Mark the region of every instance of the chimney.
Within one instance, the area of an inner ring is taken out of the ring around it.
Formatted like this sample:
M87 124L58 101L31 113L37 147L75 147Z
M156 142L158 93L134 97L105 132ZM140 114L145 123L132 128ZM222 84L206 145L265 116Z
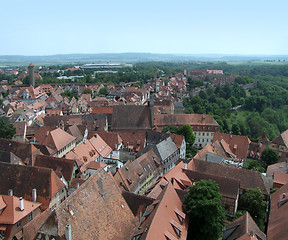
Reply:
M21 211L24 211L24 201L22 197L20 197L19 200L19 207Z
M36 202L37 196L37 191L34 187L34 189L32 189L32 201L35 202Z
M76 183L76 189L78 189L80 185L79 183Z
M13 189L8 189L8 196L13 196Z
M206 116L204 112L203 117L204 120Z
M46 134L47 137L49 135L49 131L47 131Z
M283 200L286 196L286 194L284 192L282 195Z
M65 239L68 240L72 240L72 238L71 225L67 224L65 228Z
M187 163L184 163L184 169L187 169Z

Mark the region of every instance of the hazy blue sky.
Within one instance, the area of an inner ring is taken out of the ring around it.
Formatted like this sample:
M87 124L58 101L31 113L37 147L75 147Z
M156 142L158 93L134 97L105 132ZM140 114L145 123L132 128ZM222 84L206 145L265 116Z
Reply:
M288 0L152 0L83 0L79 1L71 0L2 0L1 5L0 21L1 25L0 55L45 55L75 53L111 53L134 52L167 53L196 54L218 53L223 54L270 54L283 55L288 54Z

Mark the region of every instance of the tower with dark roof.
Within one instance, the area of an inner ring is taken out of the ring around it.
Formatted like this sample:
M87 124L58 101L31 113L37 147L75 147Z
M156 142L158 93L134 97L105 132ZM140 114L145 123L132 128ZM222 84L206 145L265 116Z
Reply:
M34 70L34 66L31 62L30 65L28 67L29 83L29 85L35 87L35 77Z

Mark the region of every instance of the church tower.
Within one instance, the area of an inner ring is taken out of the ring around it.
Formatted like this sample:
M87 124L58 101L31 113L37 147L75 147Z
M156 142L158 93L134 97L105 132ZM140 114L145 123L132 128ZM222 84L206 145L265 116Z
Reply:
M35 87L35 77L34 70L34 66L31 62L30 65L28 67L29 83L29 85L34 87L33 88Z

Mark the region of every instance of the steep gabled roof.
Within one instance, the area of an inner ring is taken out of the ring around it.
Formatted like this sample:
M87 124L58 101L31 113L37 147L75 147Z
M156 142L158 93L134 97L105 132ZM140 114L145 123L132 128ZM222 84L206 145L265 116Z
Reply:
M65 200L50 216L44 225L40 228L39 232L47 232L52 235L54 233L61 238L64 237L66 224L71 225L72 239L105 239L110 240L117 239L121 240L127 239L131 239L131 233L136 226L137 220L134 216L122 195L119 189L116 185L111 175L101 169L97 171L84 183Z
M173 125L177 126L192 125L208 125L212 126L219 127L219 125L216 121L211 115L207 114L206 115L200 114L162 114L158 115L155 115L154 125L160 127Z
M287 228L288 214L288 184L286 184L283 186L274 193L271 196L271 203L267 235L267 239L272 239L283 240L288 238Z
M0 151L0 162L4 162L14 164L19 164L23 165L23 163L21 159L16 156L16 155L11 152L6 152Z
M37 154L41 154L39 150L32 144L19 142L10 140L2 139L0 137L0 150L3 151L7 152L11 152L21 159L25 164L29 164L32 165L35 159Z
M240 180L240 189L256 188L258 187L265 196L268 197L270 191L270 187L266 186L263 178L265 178L261 173L254 171L227 165L218 164L205 161L201 160L193 159L188 163L188 169L214 175L225 177L229 177L234 178Z
M223 230L223 235L222 239L225 240L230 240L239 239L243 237L246 237L247 235L253 237L255 235L255 239L262 240L266 240L266 235L262 232L254 221L248 211L245 214L237 219L231 223L225 226ZM246 239L251 239L249 238L243 238ZM253 239L254 239L254 238L250 238Z
M42 155L37 155L34 166L43 167L52 169L56 172L57 171L61 172L61 173L64 177L66 181L70 181L71 180L74 168L75 161L63 158L60 158Z
M155 199L151 198L141 195L133 193L126 191L122 191L122 195L129 206L134 216L139 217L140 212L143 215L144 212L148 206L152 204Z
M69 126L67 130L67 134L68 133L73 136L76 137L76 142L79 143L82 139L83 141L85 131L85 129L83 133L83 127L87 128L85 127L87 126L79 125L71 125L73 126ZM82 128L79 126L83 126Z
M3 211L0 215L0 225L12 225L16 223L20 220L28 215L37 208L41 206L40 205L42 204L29 201L23 199L24 206L24 210L22 211L20 210L19 205L19 198L15 196L1 195L0 196L0 202L4 203L6 205Z
M219 191L221 195L227 197L237 199L239 191L240 181L240 180L229 177L216 176L216 175L199 172L187 169L184 172L190 180L192 182L194 181L207 180L211 179L217 183L219 187Z
M112 152L112 148L108 145L107 144L98 134L95 134L89 141L94 148L98 153L101 156L105 158L106 157Z
M171 182L170 181L159 196L148 208L144 214L140 225L134 233L134 237L140 235L140 240L145 239L153 240L156 239L162 240L171 239L186 239L187 235L188 226L188 222L182 206L182 203L178 195ZM182 234L177 235L177 230Z
M72 159L76 161L79 167L80 166L85 165L89 163L90 162L95 161L99 156L98 152L96 151L94 147L91 143L90 141L86 141L77 146L72 150L68 153L67 153L65 157L68 159Z
M221 143L223 148L224 148L226 153L230 155L233 154L238 158L242 159L246 159L247 157L250 142L250 139L246 136L235 135L216 132L213 136L212 144L218 141Z
M43 207L48 208L50 202L52 197L58 192L65 187L64 183L62 182L52 169L45 168L39 167L25 166L9 164L0 162L0 194L7 194L9 189L13 189L13 194L18 197L22 197L27 200L32 201L32 189L36 188L37 194L37 202L41 202Z
M151 116L150 106L136 105L125 105L123 106L113 106L112 125L112 130L131 130L129 129L137 130L144 129L149 130L147 129L152 129Z
M116 147L116 146L118 147L123 141L119 134L116 132L97 131L97 132L100 136L113 150L117 150Z
M49 131L46 132L46 135L43 134L36 137L36 134L35 136L39 144L45 145L54 150L56 150L58 151L66 146L70 143L77 139L60 128L56 128L56 129Z
M151 150L151 151L141 155L140 157L131 162L132 161L127 161L122 168L118 169L118 173L120 176L122 181L117 183L119 186L123 184L125 189L133 192L137 190L137 186L138 187L141 180L146 178L147 176L151 174L153 175L157 171L157 167L155 163L156 162L160 162L160 161L157 155Z

